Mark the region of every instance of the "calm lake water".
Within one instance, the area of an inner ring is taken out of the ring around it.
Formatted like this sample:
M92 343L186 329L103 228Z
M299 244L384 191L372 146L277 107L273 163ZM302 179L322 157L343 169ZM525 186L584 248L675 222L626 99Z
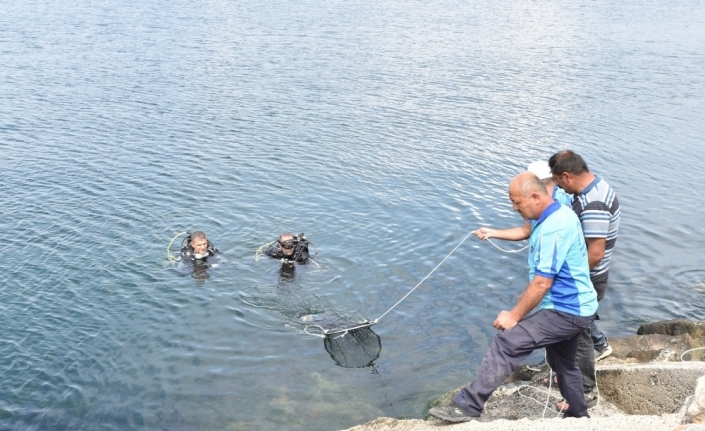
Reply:
M498 311L511 307L527 282L526 253L506 254L473 237L467 240L428 280L373 328L383 348L371 366L347 369L335 362L320 338L307 334L298 317L315 311L342 318L378 318L434 268L469 231L480 226L509 227L522 223L505 197L508 181L531 162L568 147L582 154L593 171L609 180L621 199L623 219L612 266L610 291L601 305L602 327L611 337L632 334L644 322L682 317L705 320L705 242L703 137L705 133L705 7L704 1L479 2L322 1L43 1L21 0L0 3L0 240L7 255L0 263L0 430L336 430L380 417L423 418L432 399L472 378L495 330L490 326ZM180 231L203 229L228 259L204 280L178 272L167 258L167 244ZM276 261L254 258L257 249L284 231L305 232L317 251L316 262L285 275Z

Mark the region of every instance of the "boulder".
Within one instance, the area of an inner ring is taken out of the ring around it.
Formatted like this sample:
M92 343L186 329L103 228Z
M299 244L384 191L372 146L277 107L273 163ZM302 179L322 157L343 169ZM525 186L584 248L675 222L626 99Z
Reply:
M687 334L694 338L705 338L705 322L699 321L694 321L686 319L675 319L673 320L663 321L645 324L640 326L637 331L637 335L661 334L664 335L680 335Z

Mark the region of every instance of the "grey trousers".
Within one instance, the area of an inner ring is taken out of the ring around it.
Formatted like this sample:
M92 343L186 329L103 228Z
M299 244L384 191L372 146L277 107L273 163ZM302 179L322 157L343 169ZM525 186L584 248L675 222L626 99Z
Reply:
M560 392L570 406L565 413L565 417L588 417L587 406L583 395L581 374L576 361L576 354L578 346L578 336L591 326L594 316L583 317L552 310L539 310L520 321L518 325L511 329L500 333L494 337L478 371L476 380L463 387L454 398L456 404L471 413L480 414L487 400L494 391L519 365L535 349L546 347L547 362L557 373Z

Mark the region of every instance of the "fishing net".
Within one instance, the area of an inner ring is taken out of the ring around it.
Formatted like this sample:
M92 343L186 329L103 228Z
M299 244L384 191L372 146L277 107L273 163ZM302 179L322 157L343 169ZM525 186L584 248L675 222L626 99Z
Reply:
M369 328L377 323L364 320L359 320L350 317L344 318L332 315L322 314L310 314L300 318L308 325L303 329L306 333L324 338L324 347L334 361L339 365L346 368L357 368L369 366L377 359L381 350L381 342L379 336Z
M378 358L381 351L381 341L379 336L369 327L353 330L334 335L329 335L324 338L324 347L334 361L340 366L346 368L359 368L372 366L374 361Z

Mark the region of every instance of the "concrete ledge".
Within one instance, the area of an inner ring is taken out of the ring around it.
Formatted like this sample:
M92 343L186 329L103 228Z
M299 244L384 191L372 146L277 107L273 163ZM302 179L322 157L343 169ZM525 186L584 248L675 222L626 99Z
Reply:
M652 431L705 431L705 425L689 423L695 421L688 407L697 404L705 407L705 388L696 389L700 377L705 376L705 350L695 350L684 355L685 363L680 360L682 354L696 348L705 347L705 323L680 319L645 325L639 329L639 335L621 338L610 338L609 342L613 349L612 355L597 364L596 370L601 402L589 410L591 419L543 419L550 417L561 417L560 413L552 409L561 396L555 385L547 393L544 381L550 381L548 367L536 373L523 366L516 370L489 398L480 421L451 425L432 418L426 421L383 418L349 429L356 431L431 431L441 428L462 431L490 430L517 431L531 430L536 431L621 431L625 430ZM449 404L460 386L430 403L429 407Z
M686 399L693 394L698 378L705 375L705 362L661 362L657 363L622 364L614 365L598 366L597 371L598 383L601 397L614 405L627 414L640 415L657 415L675 413L681 409Z

